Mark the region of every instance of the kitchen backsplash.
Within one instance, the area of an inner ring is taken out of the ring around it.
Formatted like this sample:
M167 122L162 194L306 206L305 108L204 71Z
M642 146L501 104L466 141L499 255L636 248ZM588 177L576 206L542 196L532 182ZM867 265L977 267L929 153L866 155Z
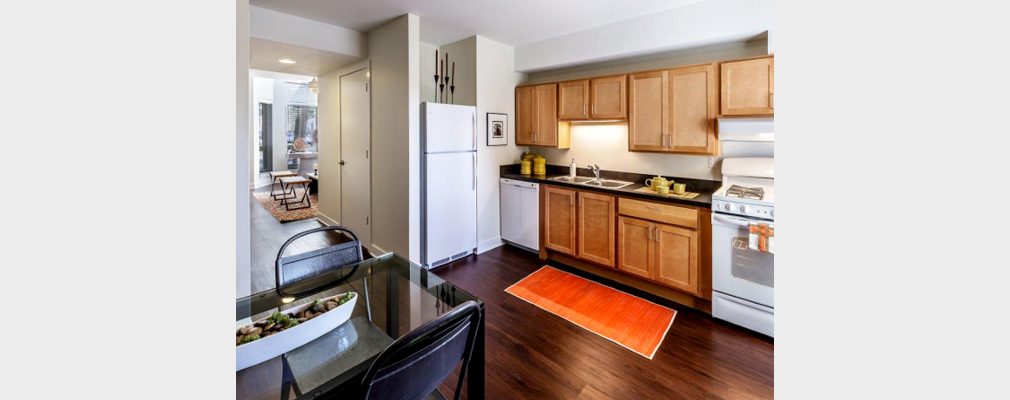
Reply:
M706 156L668 154L628 151L628 132L627 123L612 123L571 124L571 149L562 149L529 147L529 152L543 156L549 164L568 166L573 157L578 167L596 164L605 170L627 171L710 180L721 179L719 159L715 157L713 166L708 165L710 157Z

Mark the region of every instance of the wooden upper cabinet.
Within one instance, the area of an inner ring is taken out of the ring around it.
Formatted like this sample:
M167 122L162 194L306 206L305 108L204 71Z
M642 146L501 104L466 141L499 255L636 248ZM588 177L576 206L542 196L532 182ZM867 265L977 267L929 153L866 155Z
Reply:
M655 266L653 279L663 284L677 288L691 293L698 294L699 270L699 245L697 231L661 224L656 224L655 251Z
M715 63L666 70L640 73L629 76L629 151L643 151L716 155L718 148L715 127L718 103L718 83Z
M616 239L615 230L616 208L616 198L612 196L586 192L578 192L578 227L577 231L578 243L578 257L590 261L610 267L615 267Z
M608 77L597 78L589 80L590 90L590 103L589 110L590 118L595 119L623 119L627 118L627 94L626 89L627 75L619 75Z
M544 218L544 246L549 249L574 256L576 245L576 191L545 185Z
M717 143L715 128L718 101L716 63L672 69L668 71L668 92L667 144L669 151L680 153L715 154Z
M769 57L754 59L721 63L721 115L774 115L774 57Z
M618 221L618 232L620 248L617 268L622 271L637 275L647 279L653 279L654 251L653 228L654 224L647 221L621 216Z
M558 118L557 91L558 83L540 85L516 87L516 145L525 146L539 146L567 148L571 145L566 123L559 124Z
M553 84L539 85L535 87L536 123L534 130L534 140L537 145L544 146L557 146L558 142L557 95L557 84Z
M534 145L533 135L535 123L535 98L534 94L535 90L532 86L516 87L516 134L515 141L516 145Z
M589 118L589 80L578 80L574 81L561 82L558 86L559 90L558 101L559 105L558 116L559 120L576 120Z
M628 119L629 141L629 151L669 151L666 146L667 124L667 71L662 71L633 74L629 76L629 110Z

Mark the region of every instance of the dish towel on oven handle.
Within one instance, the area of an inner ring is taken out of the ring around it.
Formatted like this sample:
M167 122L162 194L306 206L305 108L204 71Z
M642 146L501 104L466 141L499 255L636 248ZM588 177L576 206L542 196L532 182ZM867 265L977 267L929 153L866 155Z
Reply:
M774 254L774 225L772 224L761 222L749 222L749 248L753 250L771 253Z

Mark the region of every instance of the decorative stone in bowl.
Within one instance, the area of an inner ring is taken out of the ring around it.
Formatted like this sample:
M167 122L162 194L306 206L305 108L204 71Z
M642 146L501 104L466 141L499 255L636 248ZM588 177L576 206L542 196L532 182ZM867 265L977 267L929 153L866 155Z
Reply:
M306 344L346 322L350 317L358 296L354 291L317 300L277 313L242 327L236 331L236 371L250 367L278 356Z

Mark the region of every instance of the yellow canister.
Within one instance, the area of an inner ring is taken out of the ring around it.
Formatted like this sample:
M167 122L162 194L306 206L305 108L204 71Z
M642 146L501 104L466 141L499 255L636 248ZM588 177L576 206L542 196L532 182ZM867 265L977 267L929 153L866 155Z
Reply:
M537 175L546 175L546 159L537 155L533 160L533 173Z
M522 160L521 163L521 167L520 174L528 175L531 174L531 162L528 160Z

